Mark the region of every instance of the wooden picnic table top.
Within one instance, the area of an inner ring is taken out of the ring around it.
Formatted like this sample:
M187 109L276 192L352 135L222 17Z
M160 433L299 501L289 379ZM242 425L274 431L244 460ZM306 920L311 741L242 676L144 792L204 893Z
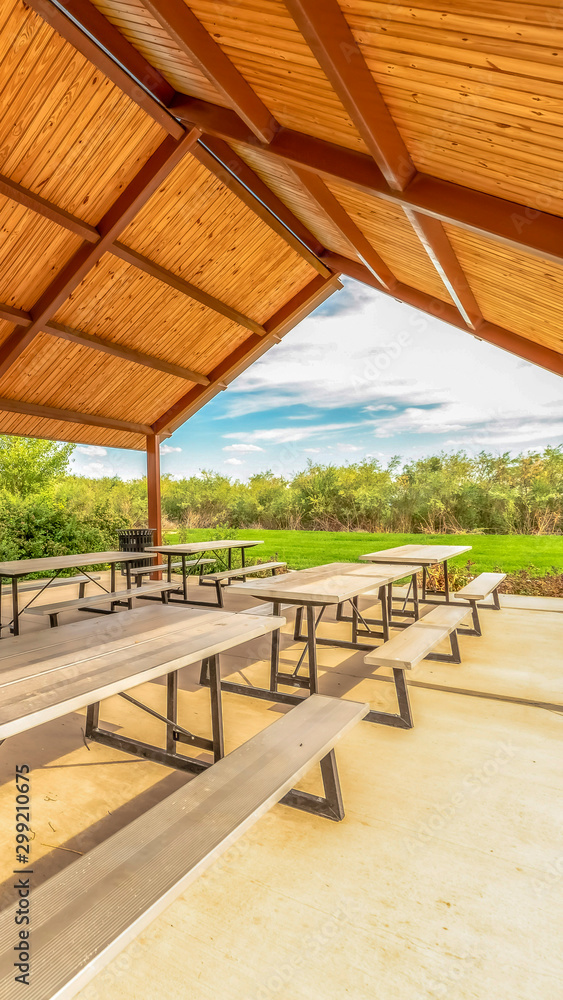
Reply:
M204 542L182 543L170 545L148 546L144 549L145 552L175 555L188 555L201 552L232 549L233 548L244 548L264 544L262 540L239 540L228 539L224 540L212 540Z
M361 555L360 560L371 562L403 563L416 562L425 565L430 565L445 561L472 550L472 546L409 544Z
M243 583L231 584L230 591L236 594L253 596L268 601L323 605L328 604L338 604L418 571L421 567L416 565L379 567L372 568L354 563L332 563L321 566L309 568L267 578L257 579Z
M105 551L75 554L0 562L0 577L19 577L34 573L46 571L57 571L63 569L99 565L107 563L116 563L134 561L143 557L143 553L136 552Z
M0 740L22 732L108 697L280 628L285 622L284 618L155 604L149 608L138 608L103 619L82 621L3 640L0 676Z

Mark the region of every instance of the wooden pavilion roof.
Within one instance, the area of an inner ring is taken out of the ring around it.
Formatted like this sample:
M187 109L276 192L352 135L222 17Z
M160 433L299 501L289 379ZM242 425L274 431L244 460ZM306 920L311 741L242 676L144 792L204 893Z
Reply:
M563 374L563 194L560 165L563 152L563 23L559 2L529 3L510 0L413 0L407 5L369 0L56 0L3 0L0 4L1 113L0 120L0 432L143 449L149 436L166 436L337 288L344 273L558 374Z

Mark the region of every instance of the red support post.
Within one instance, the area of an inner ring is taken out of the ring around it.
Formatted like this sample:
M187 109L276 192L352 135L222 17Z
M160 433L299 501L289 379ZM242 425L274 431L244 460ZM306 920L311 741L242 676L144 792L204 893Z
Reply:
M154 545L162 545L161 491L160 486L160 436L156 434L146 436L147 466L148 519L148 526L154 529ZM159 575L153 574L150 579L159 579ZM158 561L162 558L158 555Z

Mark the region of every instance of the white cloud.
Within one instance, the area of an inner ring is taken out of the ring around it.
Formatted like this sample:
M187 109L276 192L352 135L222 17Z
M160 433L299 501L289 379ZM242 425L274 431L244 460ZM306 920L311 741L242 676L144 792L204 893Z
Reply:
M306 448L305 447L304 452L314 454L319 454L322 450L318 448Z
M374 424L372 420L357 421L328 424L321 424L299 428L275 428L259 429L249 432L232 432L222 436L226 439L245 439L245 444L258 440L274 444L294 443L311 437L362 426L370 426Z
M244 462L236 458L232 458L224 460L226 461L223 463L227 465L240 466L244 464Z
M257 452L263 452L264 449L256 445L249 443L240 443L238 444L228 445L223 448L223 451L228 452L246 453ZM227 437L231 435L223 435Z
M397 438L392 447L402 453L444 447L454 440L458 447L517 450L538 444L563 441L560 385L556 377L485 342L476 342L470 335L373 291L347 282L346 310L321 311L310 317L273 352L260 359L231 386L231 399L226 412L227 418L283 409L283 421L276 412L273 429L239 436L244 440L282 444L301 442L319 443L324 432L359 445L359 433L338 435L336 424L290 427L293 407L307 408L311 414L350 408L364 415L376 438ZM538 412L538 399L546 407L541 419ZM436 438L436 443L419 441L423 435ZM353 322L347 314L349 302L353 304Z
M92 461L94 462L87 463L82 466L79 473L87 477L98 478L105 476L110 476L115 474L110 467L100 462Z
M161 445L160 450L161 455L166 455L175 452L181 452L183 448L169 445L165 443L165 444Z
M107 456L107 450L102 447L94 445L79 445L76 447L76 451L85 455L93 457L103 457Z

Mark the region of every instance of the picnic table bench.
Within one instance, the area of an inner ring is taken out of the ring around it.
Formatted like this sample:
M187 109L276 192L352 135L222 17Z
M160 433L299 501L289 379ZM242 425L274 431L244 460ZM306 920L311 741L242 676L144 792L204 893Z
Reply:
M139 586L143 575L151 575L156 572L161 572L165 574L172 573L173 571L187 569L197 567L200 569L200 575L204 572L205 565L213 565L216 561L215 559L207 558L196 560L187 560L183 563L180 561L167 563L152 563L145 566L133 567L130 571L132 577L137 577Z
M200 542L192 542L169 545L147 546L143 551L149 554L161 554L167 557L167 561L171 571L173 557L181 556L182 588L176 592L181 595L181 601L192 606L214 607L223 607L223 596L220 588L231 581L228 575L232 570L232 554L235 549L240 549L242 567L245 566L245 550L264 543L260 540L223 539ZM214 561L223 566L223 570L217 571L225 573L221 581L206 578L203 574L199 574L199 583L203 586L215 586L217 598L215 603L208 601L197 601L188 595L188 580L187 567L197 566L204 562L203 555L211 551L215 557ZM227 567L222 560L223 552L227 553ZM196 559L188 561L187 557L197 555ZM171 598L173 602L179 599L175 597Z
M246 565L237 569L224 570L214 573L202 575L201 580L201 584L212 583L215 585L217 598L217 606L223 607L224 603L222 587L226 585L230 584L231 580L240 580L245 581L246 577L261 572L271 572L271 576L275 576L278 569L287 569L287 563L283 562L273 561L272 562L250 565Z
M131 587L130 562L138 560L138 553L129 553L112 550L106 551L13 560L0 562L0 582L4 578L10 579L11 583L9 590L12 600L12 618L8 626L2 625L0 632L1 636L3 628L9 627L15 636L19 634L19 619L24 610L19 608L19 594L22 589L30 590L35 589L42 590L49 587L64 585L58 580L68 582L71 578L60 578L58 574L67 569L82 569L81 575L92 581L96 581L100 577L84 572L86 567L109 564L111 575L110 591L115 591L116 564L124 564L127 578L127 589ZM54 573L52 578L43 578L43 585L39 588L34 587L37 581L19 582L25 577L36 573ZM0 598L7 591L2 587L0 591ZM32 598L27 607L34 603L36 598ZM106 592L100 587L101 594ZM79 599L85 596L81 592ZM26 587L31 582L34 586Z
M33 892L32 977L25 991L26 1000L45 1000L52 997L71 998L243 834L277 802L302 808L333 820L342 820L344 813L334 751L335 743L367 714L368 705L315 695L288 713L200 775L68 866ZM0 915L0 999L12 997L14 984L13 913L11 908ZM325 793L323 798L295 790L293 786L315 763L320 763Z
M24 609L24 613L39 616L48 616L52 627L58 627L58 616L63 612L78 610L86 612L105 614L111 614L117 606L126 606L130 611L133 607L133 599L150 595L160 594L163 603L167 603L168 591L176 589L176 584L166 581L160 581L119 591L101 592L68 601L29 606ZM110 610L93 606L93 601L97 604L110 604Z
M412 728L413 722L405 676L405 670L414 668L422 659L431 659L445 662L460 663L461 659L457 634L457 629L470 612L468 607L443 604L442 606L434 606L421 618L380 646L372 650L365 658L364 662L376 670L384 666L392 669L399 710L398 714L371 710L365 718L370 721L401 728ZM435 653L435 647L448 636L450 640L451 653ZM465 630L467 634L473 634L470 630Z
M478 636L482 634L478 612L478 608L500 610L500 605L498 591L500 585L507 576L503 573L482 573L455 594L455 598L468 601L472 608L473 628L472 634ZM477 603L486 599L493 594L493 603L489 604Z

